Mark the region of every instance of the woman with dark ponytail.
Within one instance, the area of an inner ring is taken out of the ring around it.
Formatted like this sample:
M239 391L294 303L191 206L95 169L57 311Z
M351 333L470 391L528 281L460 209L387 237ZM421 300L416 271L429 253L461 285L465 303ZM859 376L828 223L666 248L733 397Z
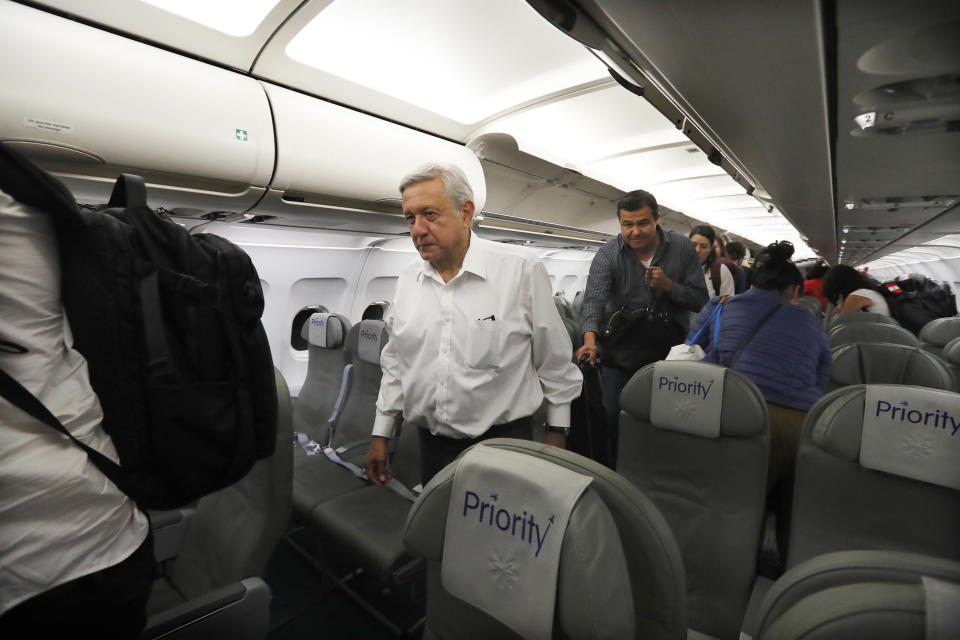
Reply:
M753 288L727 300L720 316L720 326L717 344L712 344L713 331L709 328L702 332L698 342L706 354L703 360L730 367L747 376L758 386L768 403L771 431L768 495L776 510L781 554L785 553L794 463L801 430L806 413L817 399L826 392L829 384L832 359L824 328L814 316L794 304L804 283L798 268L790 261L794 251L792 243L782 241L770 245L759 254ZM694 336L721 299L714 299L707 304L691 326L689 336Z

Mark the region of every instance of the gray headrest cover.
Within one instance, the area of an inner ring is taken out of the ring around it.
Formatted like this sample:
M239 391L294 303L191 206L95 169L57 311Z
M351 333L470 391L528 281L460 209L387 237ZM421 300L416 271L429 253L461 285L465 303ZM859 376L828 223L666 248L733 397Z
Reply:
M323 348L338 348L343 344L344 334L342 323L339 317L335 314L319 312L312 314L305 328L307 334L306 338L311 346Z
M960 365L960 336L950 341L945 347L942 354L943 358L952 364L956 365Z
M956 337L960 336L960 317L949 317L947 318L938 318L927 323L922 329L919 336L922 341L937 346L943 346Z
M359 323L358 338L358 354L361 360L373 364L379 364L380 360L380 353L388 338L384 322L377 320L363 320Z

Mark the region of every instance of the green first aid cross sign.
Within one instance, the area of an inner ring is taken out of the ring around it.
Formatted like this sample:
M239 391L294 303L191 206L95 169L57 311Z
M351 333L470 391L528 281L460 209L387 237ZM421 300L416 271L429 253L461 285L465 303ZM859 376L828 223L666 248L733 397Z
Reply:
M236 139L245 143L248 139L248 132L245 130L239 128L235 130Z

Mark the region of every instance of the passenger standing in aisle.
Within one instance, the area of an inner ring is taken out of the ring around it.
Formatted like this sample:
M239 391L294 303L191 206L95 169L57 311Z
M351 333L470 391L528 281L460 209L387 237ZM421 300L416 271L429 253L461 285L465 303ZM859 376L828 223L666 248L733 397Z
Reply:
M601 247L591 265L580 314L584 345L576 353L577 360L587 357L593 365L599 360L603 382L603 399L607 417L612 459L616 460L616 444L619 432L619 396L626 382L642 366L664 358L672 346L683 341L689 324L690 312L697 312L707 301L707 291L697 255L690 241L680 233L662 229L659 224L659 209L655 197L646 191L638 190L625 194L617 204L617 214L622 233Z
M423 484L474 442L493 437L532 438L532 414L547 400L547 443L563 447L570 424L570 403L581 393L582 375L570 359L572 343L553 302L552 288L544 264L529 250L480 239L470 231L475 207L472 191L463 171L453 166L426 165L400 183L404 212L414 245L422 258L400 273L393 302L384 316L390 338L381 355L382 378L371 445L365 461L367 476L379 486L392 477L387 467L387 439L392 436L395 419L402 414L407 423L419 427Z
M49 426L0 397L0 637L6 639L56 637L136 638L146 623L146 603L152 584L154 561L148 521L136 505L99 471L83 450ZM91 387L85 359L71 346L60 299L60 275L56 236L48 213L21 205L0 191L0 335L0 369L37 397L74 436L116 461L117 455L112 442L101 426L102 413L99 401Z

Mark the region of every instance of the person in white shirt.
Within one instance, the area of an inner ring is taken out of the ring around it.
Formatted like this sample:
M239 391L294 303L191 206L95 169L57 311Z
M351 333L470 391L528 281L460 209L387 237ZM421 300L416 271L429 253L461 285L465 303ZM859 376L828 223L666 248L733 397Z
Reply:
M136 638L146 622L146 602L152 583L154 560L148 521L135 504L103 475L83 451L69 439L0 397L0 638L63 636L110 638ZM101 426L102 414L98 398L91 387L85 359L73 349L60 300L60 276L56 235L48 213L18 203L0 190L0 369L36 396L75 437L117 461L115 446Z
M881 314L888 317L892 316L888 304L875 283L865 274L860 272L848 265L841 264L830 268L823 278L822 287L822 295L836 305L842 296L842 305L833 311L833 315L863 311Z
M694 245L699 257L709 297L735 295L736 291L735 275L729 263L723 259L723 255L717 253L715 249L716 239L716 231L708 225L699 225L690 232L690 238Z
M422 258L405 269L399 276L394 298L384 318L390 338L381 355L382 376L372 440L365 462L368 479L380 486L392 477L387 465L387 439L392 436L395 419L401 413L408 423L419 426L423 484L475 441L492 437L532 438L531 416L545 399L547 403L547 443L563 447L570 422L570 404L581 392L582 376L572 361L572 343L553 302L551 285L544 264L529 250L479 239L470 229L475 207L469 183L460 168L426 165L400 182L403 208L414 245Z

